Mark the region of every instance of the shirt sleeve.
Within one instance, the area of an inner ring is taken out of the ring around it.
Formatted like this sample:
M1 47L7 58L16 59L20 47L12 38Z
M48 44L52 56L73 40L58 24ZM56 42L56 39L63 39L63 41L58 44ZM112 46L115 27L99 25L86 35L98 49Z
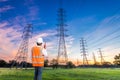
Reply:
M42 52L45 57L47 57L48 56L47 51L47 50L43 48Z

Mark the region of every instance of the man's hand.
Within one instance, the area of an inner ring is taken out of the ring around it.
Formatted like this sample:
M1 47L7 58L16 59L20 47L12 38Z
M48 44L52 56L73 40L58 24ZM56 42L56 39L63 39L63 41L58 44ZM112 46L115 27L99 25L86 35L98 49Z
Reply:
M46 41L44 44L44 49L46 49Z

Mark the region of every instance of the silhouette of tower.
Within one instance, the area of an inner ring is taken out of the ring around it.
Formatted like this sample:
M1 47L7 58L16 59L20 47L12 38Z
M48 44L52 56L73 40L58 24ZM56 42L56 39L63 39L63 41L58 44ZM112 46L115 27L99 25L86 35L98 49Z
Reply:
M80 44L80 50L82 54L83 58L83 65L88 65L88 62L86 54L87 56L86 52L87 54L86 46L86 40L85 40L82 38L81 37Z
M11 67L16 66L16 68L23 68L23 67L27 68L27 63L28 51L28 47L29 39L32 35L32 24L28 24L28 25L24 27L22 37L22 41L20 45L17 53L14 59L14 61Z
M58 25L57 23L58 29L58 35L59 39L58 50L58 54L57 59L58 63L65 63L69 60L68 59L67 53L65 40L66 34L65 33L66 29L64 28L68 25L65 24L65 10L61 7L62 5L62 1L60 0L60 8L58 10Z
M96 58L94 53L92 53L93 55L94 64L96 64Z
M101 63L102 64L105 62L102 51L101 52L101 48L100 47L98 52L100 53Z
M79 66L79 60L77 58L77 66Z

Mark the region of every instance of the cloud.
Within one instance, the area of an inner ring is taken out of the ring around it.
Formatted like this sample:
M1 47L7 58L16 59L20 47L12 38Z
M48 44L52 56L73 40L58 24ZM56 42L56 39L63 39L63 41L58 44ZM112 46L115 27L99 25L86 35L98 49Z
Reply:
M16 31L18 30L17 29L13 27L15 26L9 24L11 23L7 21L3 21L5 22L0 23L0 47L1 51L0 49L0 55L2 55L2 56L7 58L4 58L8 60L9 59L14 59L12 58L16 55L12 54L15 53L15 52L17 49L19 45L20 41L19 40L21 40L21 33ZM15 42L15 40L18 40L18 41ZM19 43L16 43L17 42Z
M4 22L0 23L0 28L2 28L8 25L8 22Z
M7 0L0 0L0 2L5 2L9 0Z
M29 12L26 16L28 21L32 21L30 22L40 20L40 18L38 16L39 10L38 6L34 5L32 6L27 6Z
M42 37L44 41L44 42L48 42L49 45L47 46L51 46L52 43L50 41L54 41L55 35L56 35L56 31L52 30L47 30L43 31L39 33L34 35L30 41L30 42L32 45L33 47L33 45L39 37ZM52 39L53 39L54 40L52 40Z
M27 25L28 21L27 20L24 16L19 15L9 20L9 22L10 22L12 26L13 24L15 28L16 25L17 29L20 28L22 28L22 27ZM12 22L11 23L11 21L12 21Z
M34 16L38 15L39 10L37 6L33 6L29 7L29 14L30 16Z
M34 4L34 0L28 0L30 1L25 0L24 5L29 6L29 5L33 5Z
M44 30L46 31L42 31L39 33L34 35L33 38L35 39L40 37L44 37L42 38L47 37L54 36L58 33L54 30Z
M39 10L39 7L36 5L34 0L25 1L27 0L25 0L24 4L27 8L29 12L28 16L27 14L28 19L32 21L40 19L38 17Z
M47 23L45 22L40 22L33 25L36 26L47 25Z
M9 5L5 6L0 8L0 12L5 12L14 8L15 7L13 7Z

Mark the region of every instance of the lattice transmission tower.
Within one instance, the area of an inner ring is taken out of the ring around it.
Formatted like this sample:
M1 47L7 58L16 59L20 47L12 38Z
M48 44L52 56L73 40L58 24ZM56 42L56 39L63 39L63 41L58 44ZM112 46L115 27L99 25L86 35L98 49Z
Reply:
M99 51L98 51L100 55L101 60L101 64L103 64L105 62L103 54L101 50L101 48L99 48Z
M20 45L17 53L14 59L14 61L11 67L17 66L15 67L17 68L27 68L27 63L28 53L29 39L31 38L32 34L32 24L26 24L28 25L24 27L22 37L22 41Z
M68 36L64 33L68 30L65 29L67 25L66 26L65 19L65 11L61 6L58 10L58 25L57 23L58 29L58 35L59 39L58 50L58 54L57 58L58 64L61 63L66 63L68 60L67 52L66 47L65 37ZM60 2L60 7L62 4L60 0Z
M85 38L81 38L80 43L80 50L82 54L83 58L83 65L88 65L87 52L87 48L86 50L87 45L86 44L86 40L83 39Z
M94 65L95 64L97 63L95 54L93 53L95 52L91 53L93 54Z

